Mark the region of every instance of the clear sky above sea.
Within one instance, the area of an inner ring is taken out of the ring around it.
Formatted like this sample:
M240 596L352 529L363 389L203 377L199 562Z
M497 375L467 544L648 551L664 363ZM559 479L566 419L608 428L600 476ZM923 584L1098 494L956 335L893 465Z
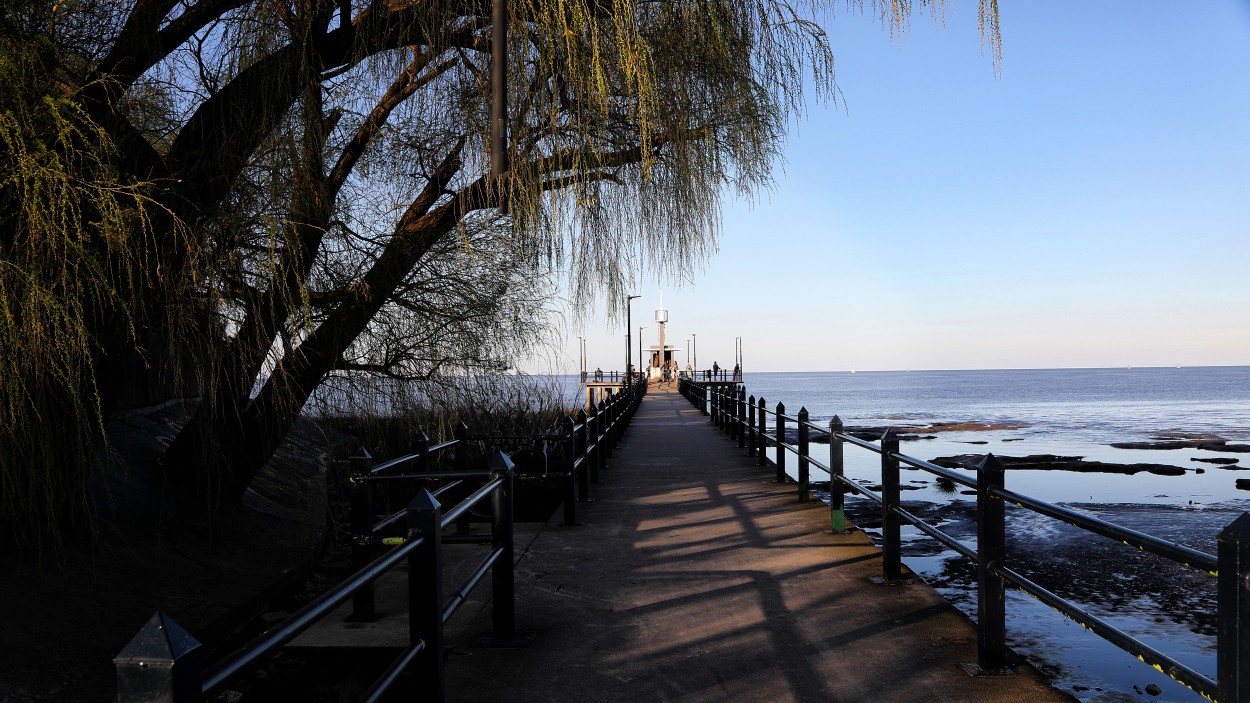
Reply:
M846 10L827 21L842 97L836 104L813 105L787 140L774 187L753 202L729 201L718 252L690 282L640 280L633 305L634 355L642 325L645 345L655 342L654 312L662 289L669 315L668 340L684 349L694 335L699 366L733 365L735 337L742 337L746 370L948 369L1250 364L1250 1L1212 0L1190 3L1159 0L1000 0L1004 58L1000 77L981 47L974 0L947 0L944 26L919 13L905 36L893 42L876 21ZM610 323L602 308L580 325L571 323L555 370L571 372L577 368L579 335L586 338L589 368L623 368L625 323Z

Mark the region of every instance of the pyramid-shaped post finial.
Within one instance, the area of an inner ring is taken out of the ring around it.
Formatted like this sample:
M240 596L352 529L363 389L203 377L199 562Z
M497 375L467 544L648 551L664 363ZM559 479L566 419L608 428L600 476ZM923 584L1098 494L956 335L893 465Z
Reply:
M118 700L191 700L200 693L200 685L202 645L166 613L157 611L114 659L117 677Z
M513 471L515 467L514 463L507 454L499 450L495 450L489 461L489 467L492 472L502 472Z

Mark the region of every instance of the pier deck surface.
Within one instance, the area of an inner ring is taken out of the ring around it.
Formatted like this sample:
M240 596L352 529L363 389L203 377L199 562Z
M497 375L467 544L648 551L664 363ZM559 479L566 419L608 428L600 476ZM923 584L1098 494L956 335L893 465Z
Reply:
M530 541L517 540L517 625L537 634L527 649L472 648L472 635L490 631L489 609L456 617L448 634L453 647L447 670L448 700L466 702L726 701L993 702L1072 701L1070 697L1046 685L1032 668L1020 665L1015 677L971 677L960 666L977 658L973 625L922 581L903 586L876 586L869 578L881 574L881 553L862 532L829 534L827 505L796 503L795 484L779 485L676 392L652 387L598 485L592 487L593 503L578 505L579 527L563 527L558 514Z

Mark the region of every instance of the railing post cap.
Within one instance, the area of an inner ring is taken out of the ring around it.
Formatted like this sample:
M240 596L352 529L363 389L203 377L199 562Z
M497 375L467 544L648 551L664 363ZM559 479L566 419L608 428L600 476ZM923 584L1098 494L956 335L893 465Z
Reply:
M807 419L808 415L809 415L808 411L805 406L802 406L798 412L798 416L803 419Z
M778 414L779 413L784 412L785 407L783 402L778 402L776 406Z
M829 424L831 428L836 428L840 429L844 426L842 420L839 415L834 415L831 419Z
M430 438L423 428L419 428L412 437L412 444L414 448L418 448L430 444Z
M1223 528L1219 534L1217 540L1218 543L1250 543L1250 512L1243 512L1240 516Z
M467 434L469 429L468 425L463 421L458 421L454 426L453 430L456 435L460 435Z
M162 611L157 611L145 624L113 660L115 665L138 664L170 667L202 646L198 640L174 621L171 616Z
M749 398L749 402L752 404L756 403L755 402L755 397L753 393Z
M416 493L408 506L408 511L420 511L441 510L441 504L433 494L426 487L422 487Z
M881 437L881 441L885 442L890 441L897 441L897 434L893 427L887 427Z
M987 453L976 468L980 470L1003 471L1003 466L1000 460L992 453Z
M585 409L579 409L577 415L577 420L579 424L585 420L587 416L587 413Z
M515 467L514 463L509 456L500 450L495 450L490 459L488 466L492 472L509 472L513 471Z
M372 460L372 456L364 446L361 446L348 458L356 460Z

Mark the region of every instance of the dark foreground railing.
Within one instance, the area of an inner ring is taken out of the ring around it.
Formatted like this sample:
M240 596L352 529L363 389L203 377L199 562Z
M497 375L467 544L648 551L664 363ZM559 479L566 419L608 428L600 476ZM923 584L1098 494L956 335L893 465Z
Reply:
M903 579L900 526L905 522L972 561L976 565L978 602L977 606L978 658L974 673L997 673L1006 670L1005 585L1011 584L1099 636L1210 700L1220 703L1250 703L1250 513L1244 513L1222 530L1218 538L1218 555L1212 555L1010 491L1005 486L1003 466L992 454L986 456L972 477L900 453L898 436L889 430L875 443L844 433L842 421L836 415L826 428L810 422L805 408L790 417L781 402L769 411L763 397L747 396L744 386L682 381L680 391L762 466L774 463L778 483L787 481L786 456L795 455L799 501L809 501L810 467L814 465L830 474L830 518L833 531L845 531L844 494L851 491L881 506L883 566L882 582ZM1009 503L1217 577L1217 676L1213 680L1120 630L1076 604L1052 592L1010 568L1005 554L1006 509ZM900 464L908 465L977 491L977 548L970 547L900 506ZM880 494L873 492L844 476L843 448L849 444L881 455ZM828 466L810 455L811 432L828 435L830 448ZM787 423L795 423L797 443L788 443ZM775 448L775 459L768 458L768 448Z
M469 442L505 440L503 435L471 435L462 423L454 440L434 445L421 433L414 441L414 452L377 465L364 450L352 458L351 505L353 535L353 574L238 650L213 664L203 661L204 646L163 612L156 613L115 659L119 703L181 703L206 700L274 654L344 603L353 602L353 619L368 620L375 616L374 582L396 565L408 563L409 643L359 700L371 702L381 700L400 675L412 667L427 687L428 700L443 701L443 628L489 571L492 576L492 638L501 643L515 639L513 523L514 467L508 455L495 450L485 471L469 470ZM622 389L592 408L564 421L564 434L518 436L514 438L559 442L569 448L566 454L564 516L565 525L575 524L574 484L578 501L589 500L588 482L597 482L614 445L618 443L647 386L643 383ZM454 526L456 534L445 535L448 542L490 544L490 551L471 575L449 596L443 593L442 569L444 532ZM379 518L375 510L375 488L404 481L420 484L406 508ZM490 498L491 534L474 537L466 529L470 511ZM483 483L445 513L437 497L457 489L466 490L465 480ZM439 461L448 450L453 450L451 469L434 470L445 463ZM424 486L433 480L443 483L433 492Z

